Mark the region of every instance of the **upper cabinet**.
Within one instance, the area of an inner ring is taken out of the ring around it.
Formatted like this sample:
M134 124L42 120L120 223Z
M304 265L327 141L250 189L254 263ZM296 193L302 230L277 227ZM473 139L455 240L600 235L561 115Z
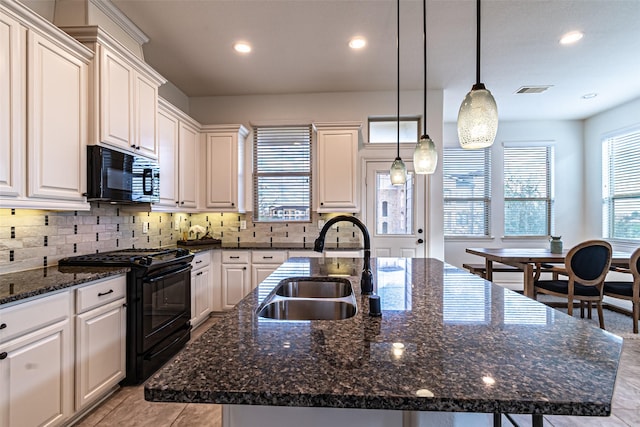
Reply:
M66 32L95 52L95 58L91 65L90 95L92 108L90 144L106 145L119 150L157 159L159 150L157 134L158 130L157 121L158 87L167 81L163 77L98 26L81 26L77 27L62 27Z
M86 201L86 142L88 138L87 115L88 105L88 72L93 53L18 2L8 2L0 4L0 68L0 83L2 95L0 102L0 196L3 207L49 209L87 210L91 207Z
M316 123L314 126L317 132L317 162L315 180L317 184L318 199L316 208L317 212L360 212L357 179L358 144L361 126L361 122L336 122L334 123Z
M158 131L159 153L158 159L161 171L160 178L160 202L154 206L154 210L182 211L186 208L198 208L199 168L200 137L199 124L167 102L160 98L160 104L158 114Z
M206 179L206 208L213 209L222 212L245 212L244 199L245 172L244 167L244 152L245 140L249 133L248 129L241 125L208 125L203 128L205 136L207 174Z

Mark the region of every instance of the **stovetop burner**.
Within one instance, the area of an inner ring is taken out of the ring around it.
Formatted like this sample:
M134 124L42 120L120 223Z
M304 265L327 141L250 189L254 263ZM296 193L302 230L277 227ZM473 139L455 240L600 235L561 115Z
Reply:
M64 258L59 261L59 265L66 266L114 266L137 267L147 268L182 262L189 262L192 255L189 250L181 248L166 249L156 248L143 248L139 249L134 248L100 253L82 255Z

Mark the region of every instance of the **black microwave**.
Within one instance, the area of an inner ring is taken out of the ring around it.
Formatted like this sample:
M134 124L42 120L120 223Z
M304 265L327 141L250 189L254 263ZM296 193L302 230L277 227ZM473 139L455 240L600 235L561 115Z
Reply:
M87 201L100 201L116 203L154 203L159 202L159 167L156 161L147 158L124 153L99 146L87 146Z

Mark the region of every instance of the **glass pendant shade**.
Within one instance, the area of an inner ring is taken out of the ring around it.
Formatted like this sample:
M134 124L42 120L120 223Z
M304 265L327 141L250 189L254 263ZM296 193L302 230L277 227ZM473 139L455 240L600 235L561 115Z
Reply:
M496 136L498 124L498 115L496 102L490 91L481 84L474 86L464 99L459 110L457 125L460 146L465 149L478 149L488 147L492 145Z
M433 140L427 135L423 135L416 146L413 155L413 161L415 173L420 174L433 174L436 168L438 159L438 154Z
M406 182L406 167L404 163L400 157L396 157L390 169L390 178L392 185L404 185Z

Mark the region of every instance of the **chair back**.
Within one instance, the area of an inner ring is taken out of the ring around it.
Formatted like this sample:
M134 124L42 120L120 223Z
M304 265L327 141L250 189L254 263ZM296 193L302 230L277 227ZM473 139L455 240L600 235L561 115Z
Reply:
M608 242L600 240L590 240L581 243L573 247L568 253L566 258L565 265L569 273L574 276L577 282L583 285L598 285L603 282L609 270L612 254L612 247Z
M639 246L632 254L630 258L630 262L629 266L635 281L640 279L640 248Z

